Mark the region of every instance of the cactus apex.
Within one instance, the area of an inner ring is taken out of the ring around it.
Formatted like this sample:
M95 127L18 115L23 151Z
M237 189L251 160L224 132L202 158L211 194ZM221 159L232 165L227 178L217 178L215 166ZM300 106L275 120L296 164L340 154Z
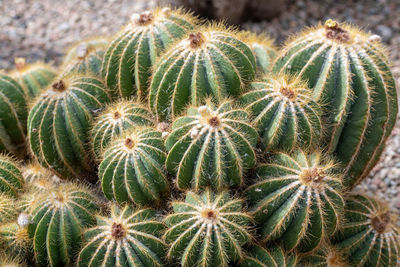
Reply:
M21 70L25 68L26 64L26 59L22 57L16 57L14 60L16 69L19 70Z

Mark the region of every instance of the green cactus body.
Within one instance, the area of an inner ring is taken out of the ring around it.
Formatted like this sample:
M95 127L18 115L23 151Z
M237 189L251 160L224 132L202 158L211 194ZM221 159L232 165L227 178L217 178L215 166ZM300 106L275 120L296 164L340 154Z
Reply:
M154 126L153 118L150 111L139 104L128 101L119 101L121 102L114 103L109 106L101 113L97 117L91 131L92 143L95 154L98 159L114 137L122 133L127 130L140 126Z
M351 266L362 267L394 267L398 266L398 261L400 257L400 230L396 223L395 215L390 213L386 205L373 198L358 194L353 194L346 199L345 214L345 218L346 222L343 224L342 228L333 239L333 242L339 249L347 254Z
M109 42L106 38L100 38L94 38L83 41L77 44L70 48L65 57L63 64L61 68L63 71L63 75L67 75L73 73L78 73L84 75L89 75L100 76L103 59L104 54Z
M98 111L111 100L102 82L95 78L72 76L68 76L55 83L45 92L38 98L30 112L28 120L28 133L30 146L31 150L38 160L41 165L54 171L60 178L79 177L85 177L91 170L90 161L92 160L91 151L87 144L90 138L89 130L92 123L94 113Z
M10 152L17 154L25 148L26 130L26 120L28 115L26 97L23 88L14 79L7 75L0 73L0 151L5 152Z
M272 79L265 77L262 81L250 83L251 91L243 95L239 100L254 118L252 122L256 128L262 140L262 147L268 151L275 150L291 150L297 147L309 148L319 144L321 133L321 122L320 117L321 113L319 105L312 100L312 96L307 87L303 82L297 79L292 80L289 77L283 76Z
M298 262L298 258L296 253L291 252L288 256L285 251L279 246L274 245L267 247L269 248L264 248L260 246L255 245L250 248L248 253L245 257L244 261L238 266L243 267L296 267Z
M150 88L150 96L149 101L151 109L159 121L165 121L170 119L175 116L179 116L185 109L188 104L198 106L204 104L207 98L212 98L215 102L219 102L228 97L236 97L243 93L245 85L254 78L256 66L254 55L249 47L232 33L221 27L210 27L191 34L186 38L176 44L167 52L162 56L156 66Z
M315 251L309 254L304 255L301 259L301 266L308 267L348 267L350 266L346 260L346 257L338 250L334 247L330 245L323 245Z
M25 59L23 58L16 58L15 61L16 70L9 74L20 84L23 89L26 96L30 99L32 99L37 96L53 81L56 76L55 70L49 65L41 63L26 64Z
M324 159L320 153L316 152L307 154L299 150L290 155L282 153L272 155L269 163L260 165L256 171L257 181L246 189L246 193L250 202L256 221L260 228L260 236L263 241L280 241L286 250L297 248L301 251L306 252L315 249L339 228L341 216L343 212L344 201L341 195L341 178L333 174L334 163Z
M40 200L36 202L31 215L31 221L28 227L28 234L33 240L33 246L35 255L35 259L38 266L72 266L75 257L81 246L83 233L86 227L89 227L95 224L95 218L94 214L98 212L98 208L95 197L87 190L72 184L63 184L57 188L42 194Z
M119 203L124 203L130 201L141 205L145 205L150 203L159 204L162 200L162 196L166 194L169 190L169 186L164 168L166 154L161 132L148 127L136 129L127 133L113 141L103 155L103 159L99 167L99 176L104 194L109 200L114 199Z
M24 183L23 177L19 168L18 164L11 158L7 156L0 155L0 193L4 193L14 197L17 197L22 190Z
M166 217L165 222L169 228L164 235L165 240L169 245L169 250L167 256L173 261L180 261L181 266L185 267L194 266L217 266L226 267L230 263L243 259L244 253L241 247L251 239L248 229L251 218L248 214L242 212L242 201L238 199L232 199L227 192L215 194L207 190L199 195L192 192L187 192L185 202L173 202L172 205L174 212Z
M168 8L159 8L151 12L147 11L140 14L134 14L131 19L131 22L126 26L121 31L110 44L105 54L102 69L102 74L108 87L114 90L116 95L125 98L130 98L134 97L138 100L142 100L146 98L148 93L148 88L153 67L157 58L174 42L182 38L185 34L193 29L196 20L189 14L184 13L182 10L172 10Z
M273 68L275 72L286 72L299 75L308 81L310 88L313 88L313 99L325 105L325 117L329 126L326 132L326 141L329 153L333 152L342 164L345 171L344 185L351 188L361 181L367 175L377 162L383 150L385 141L390 134L395 122L398 108L395 84L385 55L376 35L371 36L347 25L340 25L329 19L324 26L307 31L291 41L283 50L281 55L276 61Z
M0 247L3 247L8 254L23 257L28 257L31 252L32 247L32 243L30 237L29 239L28 231L27 227L29 223L29 216L26 214L20 214L17 221L12 222L0 225Z
M97 216L97 226L86 231L84 236L87 241L79 254L77 267L93 267L104 266L111 267L115 266L122 267L133 267L164 266L165 262L164 258L166 247L162 239L160 238L165 227L162 223L157 220L155 211L150 209L142 209L136 210L131 207L126 206L122 209L113 205L110 218Z
M251 168L255 165L256 161L255 153L253 149L258 141L258 135L256 131L250 124L247 112L243 110L233 108L231 102L226 102L217 107L209 103L205 106L189 109L186 116L178 118L173 122L171 134L167 138L166 143L166 147L169 152L167 157L166 164L167 170L176 175L177 187L182 190L190 188L196 191L202 188L210 186L217 190L221 190L230 186L239 186L243 184L243 176L247 170Z
M14 199L10 196L3 193L0 193L0 223L2 223L9 222L13 220L17 217L17 211L15 207L15 203Z

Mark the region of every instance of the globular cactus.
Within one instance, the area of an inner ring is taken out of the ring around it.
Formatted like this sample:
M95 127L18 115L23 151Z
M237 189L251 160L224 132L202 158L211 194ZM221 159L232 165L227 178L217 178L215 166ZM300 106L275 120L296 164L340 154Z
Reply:
M108 39L104 37L99 37L97 38L91 38L78 43L71 47L67 53L63 61L61 68L63 70L62 75L67 75L73 73L78 73L84 75L96 76L100 76L104 53L109 43Z
M42 193L40 199L36 202L31 214L30 223L28 227L29 236L33 239L33 246L35 259L38 266L72 266L75 257L81 246L83 232L88 227L95 225L95 213L99 210L96 199L90 191L80 186L72 184L63 184L58 187L47 192Z
M27 108L26 97L23 89L16 80L7 75L0 73L0 146L0 151L5 152L11 152L18 155L25 148L26 134L26 122L28 114Z
M374 198L359 194L352 194L346 198L345 215L345 221L341 230L333 237L333 242L339 250L345 253L348 257L349 262L351 266L362 267L394 267L398 266L400 255L400 230L396 223L396 216L388 210L387 205Z
M17 255L20 257L27 257L31 256L32 244L31 240L28 234L28 225L30 222L28 214L21 213L15 221L0 225L0 247L3 247L4 250L11 255Z
M4 155L0 155L0 193L4 193L14 197L17 197L22 190L24 183L23 177L21 171L17 162L12 158Z
M253 167L256 162L256 157L253 149L258 141L258 135L256 131L250 124L249 116L246 111L234 108L231 102L225 102L219 106L215 106L208 101L208 104L197 108L189 108L186 116L178 118L172 123L172 131L166 139L166 149L169 151L166 162L166 166L168 171L176 175L176 179L177 187L182 190L191 188L196 191L209 186L217 190L232 186L236 187L243 184L243 177L247 170Z
M334 164L329 160L324 158L319 152L308 153L298 150L289 155L284 153L277 153L272 155L268 163L260 165L255 172L256 181L245 190L257 223L260 229L260 236L263 241L279 241L287 251L296 248L304 252L313 250L333 234L340 227L344 203L342 196L342 178L334 173Z
M94 152L97 158L99 158L114 137L119 135L125 131L140 126L154 126L153 117L150 111L140 104L129 101L119 101L108 106L97 117L91 131L91 138Z
M25 267L27 266L26 261L25 262L22 258L9 255L3 252L1 252L0 255L0 266L5 267Z
M16 70L9 74L20 84L29 100L37 96L53 81L56 76L56 72L52 66L45 64L40 62L31 64L26 64L25 58L15 58L15 64Z
M246 213L242 211L243 200L231 198L227 192L215 194L207 189L204 193L198 194L188 191L184 202L172 202L173 212L165 218L165 222L169 228L165 233L164 238L169 245L168 258L174 261L179 261L181 267L198 266L217 266L226 267L230 263L243 259L244 253L242 246L252 239L248 228L252 218Z
M172 10L168 8L159 8L152 11L146 11L140 14L134 14L131 19L130 23L125 26L115 37L106 50L102 67L102 74L108 87L114 90L115 95L125 98L134 98L138 100L144 100L148 93L148 88L153 67L157 59L171 44L184 36L187 32L191 31L196 23L196 19L189 14L181 10Z
M166 154L161 132L149 127L138 128L128 132L114 140L105 151L99 167L99 175L103 192L108 199L114 199L119 203L123 203L131 201L138 204L145 205L150 203L157 204L163 202L163 197L169 190L169 185L164 168Z
M30 148L42 166L50 169L57 174L60 178L81 177L86 177L91 170L90 162L92 159L91 150L88 146L89 137L89 130L92 123L94 113L100 111L106 103L110 102L110 97L102 81L96 78L76 76L67 76L56 82L45 92L41 94L36 101L29 114L28 123L28 133Z
M43 167L36 161L33 161L21 167L21 172L23 177L26 184L31 184L40 179L44 177L50 177L53 175L50 170L47 169Z
M256 245L250 247L248 254L245 257L243 261L239 266L242 267L296 267L298 263L298 258L297 254L293 252L289 253L285 252L281 247L276 245L272 245L266 248Z
M0 193L0 223L10 222L16 218L17 216L17 210L15 206L15 202L14 198L10 196L3 193Z
M251 90L239 99L240 103L246 108L253 117L252 122L256 128L262 140L261 144L266 151L281 150L291 150L297 147L309 148L319 144L322 129L321 112L320 106L312 100L312 96L307 86L302 80L283 75L275 78L270 78L266 75L260 82L253 82L250 84Z
M165 228L164 224L157 220L156 211L149 209L137 209L127 206L120 208L113 205L110 217L97 216L97 226L89 229L84 234L86 242L79 254L77 267L89 267L108 266L130 267L165 266L165 262L164 257L166 248L165 244L161 238L162 232Z
M286 72L300 76L306 80L313 91L313 99L325 106L325 119L327 127L326 136L326 142L328 153L334 153L343 166L345 176L344 185L351 189L367 175L377 162L382 152L387 138L390 134L396 120L397 108L397 98L394 80L390 71L388 61L378 36L365 33L351 26L328 20L325 25L310 29L290 40L275 63L273 68L275 72Z
M316 251L309 254L304 255L301 259L301 266L308 267L346 267L350 266L345 256L335 247L330 245L325 244L319 247Z
M196 106L204 104L206 98L212 98L215 102L219 102L228 97L236 97L242 94L247 83L255 77L256 64L254 56L250 48L233 32L220 26L210 26L205 28L201 28L191 33L187 37L170 48L160 59L155 68L151 84L149 101L150 107L159 121L165 121L181 114L189 103Z

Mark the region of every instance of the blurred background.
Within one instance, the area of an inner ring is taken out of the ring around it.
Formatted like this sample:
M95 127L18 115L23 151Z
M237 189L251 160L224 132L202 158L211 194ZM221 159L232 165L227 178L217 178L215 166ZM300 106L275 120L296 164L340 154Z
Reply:
M9 69L14 68L14 57L25 57L29 63L39 60L55 64L59 64L66 49L72 44L90 36L113 35L121 26L127 22L132 14L138 12L168 3L174 5L184 5L200 15L217 20L222 18L227 22L235 25L241 28L267 34L276 40L276 45L281 45L288 36L307 26L315 25L330 18L358 25L365 30L380 35L388 47L388 51L392 64L392 69L398 85L400 84L400 0L232 0L67 0L0 0L0 69ZM379 164L365 181L359 186L359 190L368 190L382 198L390 201L391 205L400 212L400 127L398 123Z

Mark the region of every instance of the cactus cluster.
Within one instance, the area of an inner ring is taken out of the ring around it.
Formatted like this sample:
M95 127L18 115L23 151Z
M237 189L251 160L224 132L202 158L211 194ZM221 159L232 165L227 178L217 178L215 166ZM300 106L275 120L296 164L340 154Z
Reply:
M159 7L136 15L115 35L88 39L74 45L68 52L59 68L41 63L28 64L22 59L16 59L16 70L0 75L0 266L77 266L81 267L114 266L122 267L185 266L293 267L298 266L345 267L397 267L400 255L400 231L395 216L386 205L366 193L356 193L352 190L376 164L392 129L397 113L396 91L385 50L378 37L347 25L330 20L293 37L281 48L276 48L268 37L227 27L221 23L208 23L183 10Z

